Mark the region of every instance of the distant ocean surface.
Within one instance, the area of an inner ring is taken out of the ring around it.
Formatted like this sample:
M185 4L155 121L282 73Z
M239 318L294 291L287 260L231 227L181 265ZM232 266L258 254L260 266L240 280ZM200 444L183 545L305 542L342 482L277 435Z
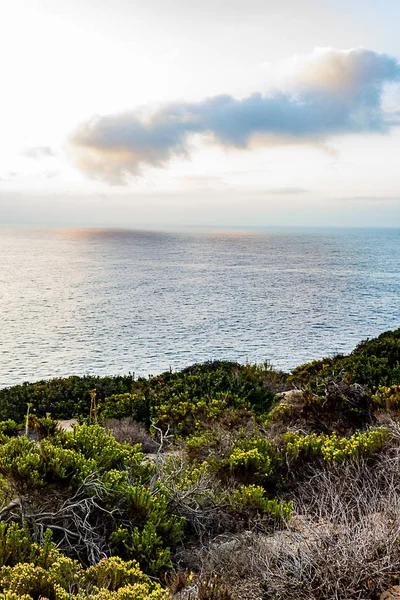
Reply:
M340 352L348 352L361 340L400 326L400 230L327 230L239 231L183 233L158 233L118 230L54 230L0 229L0 387L45 378L75 374L157 374L170 368L177 370L193 363L214 359L256 362L268 360L276 367L287 370L307 361Z

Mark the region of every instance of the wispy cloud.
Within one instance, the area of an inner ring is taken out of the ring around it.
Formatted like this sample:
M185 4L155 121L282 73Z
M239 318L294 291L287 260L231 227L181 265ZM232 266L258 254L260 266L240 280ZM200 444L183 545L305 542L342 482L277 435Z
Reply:
M34 147L27 147L23 149L21 153L23 157L29 158L35 160L39 160L45 158L54 157L56 154L52 148L48 146L36 146Z
M145 110L93 117L78 127L71 137L70 142L75 163L80 170L90 177L107 181L113 184L125 184L129 175L138 175L145 166L165 167L171 158L190 155L190 138L195 134L205 135L219 145L246 149L259 145L297 143L314 143L323 146L328 138L335 135L368 132L386 132L394 122L382 107L382 96L385 84L400 80L400 65L394 57L364 49L337 50L333 49L318 49L308 56L295 58L282 66L282 80L280 86L267 94L255 93L243 99L237 99L229 95L215 96L196 103L179 102L163 106L152 112Z

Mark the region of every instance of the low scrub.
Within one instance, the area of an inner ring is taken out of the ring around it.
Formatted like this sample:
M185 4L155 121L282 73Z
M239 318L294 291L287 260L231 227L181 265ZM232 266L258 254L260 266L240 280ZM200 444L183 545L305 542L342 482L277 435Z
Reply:
M333 357L298 367L289 376L272 369L269 364L245 365L219 360L148 378L122 377L73 377L17 386L0 391L0 531L0 599L98 600L166 600L289 600L376 600L381 592L398 582L400 570L400 434L398 422L400 406L400 329L360 344L350 355ZM77 417L80 423L71 431L62 431L56 419Z

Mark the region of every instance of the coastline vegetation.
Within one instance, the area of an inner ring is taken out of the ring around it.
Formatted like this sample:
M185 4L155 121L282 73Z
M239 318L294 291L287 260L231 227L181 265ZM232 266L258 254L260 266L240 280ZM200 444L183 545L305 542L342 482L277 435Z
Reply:
M149 378L76 376L23 384L0 390L0 600L30 599L157 600L280 600L375 599L400 582L400 329L360 343L350 355L339 355L299 366L289 374L274 370L270 365L243 365L226 361L214 361ZM68 432L62 426L64 419L76 419L76 425Z

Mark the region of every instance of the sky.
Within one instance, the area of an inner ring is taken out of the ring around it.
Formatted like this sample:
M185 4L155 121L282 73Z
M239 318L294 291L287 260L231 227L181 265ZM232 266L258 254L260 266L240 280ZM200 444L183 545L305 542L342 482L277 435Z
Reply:
M396 0L377 2L361 0L198 0L12 0L0 0L0 49L2 81L0 123L0 225L98 226L160 228L200 226L235 227L327 226L366 227L400 227L399 149L400 145L400 3Z

